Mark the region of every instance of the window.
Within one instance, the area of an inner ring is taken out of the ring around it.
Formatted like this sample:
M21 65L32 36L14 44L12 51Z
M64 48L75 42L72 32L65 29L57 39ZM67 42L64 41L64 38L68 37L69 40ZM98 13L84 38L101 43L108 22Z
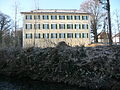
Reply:
M40 19L40 15L34 15L34 18L35 20Z
M43 29L49 29L49 24L43 24Z
M65 20L65 16L64 15L60 15L59 18L61 20Z
M59 38L65 38L65 33L59 33Z
M26 39L28 39L32 38L32 34L26 34Z
M89 29L88 24L82 24L82 29Z
M32 20L32 15L26 15L26 20Z
M40 29L40 24L34 24L34 29Z
M49 16L47 15L43 15L43 20L49 20Z
M79 33L75 33L75 38L81 38L81 34Z
M80 16L74 16L75 21L76 20L80 20Z
M59 29L65 29L65 24L59 24Z
M71 16L67 16L67 20L72 20L74 18Z
M82 20L88 20L88 16L82 16Z
M43 33L43 38L49 38L49 33Z
M51 33L51 38L57 38L57 33Z
M87 23L86 25L86 29L89 29L89 27Z
M73 24L67 24L67 29L73 29Z
M81 25L79 24L75 24L75 29L81 29Z
M32 24L25 24L25 29L32 29Z
M88 36L89 38L88 33L82 33L82 38L88 38Z
M57 24L51 24L51 29L57 29Z
M85 36L83 32L82 34L82 38L85 38Z
M90 17L86 16L86 20L88 20L88 18Z
M36 38L40 38L40 33L36 33L34 37Z
M87 32L87 38L89 38L89 34Z
M73 33L67 33L67 38L73 38Z
M57 20L57 15L52 15L51 18L51 20Z
M85 29L85 24L82 24L82 29Z
M84 33L84 38L88 38L88 33Z

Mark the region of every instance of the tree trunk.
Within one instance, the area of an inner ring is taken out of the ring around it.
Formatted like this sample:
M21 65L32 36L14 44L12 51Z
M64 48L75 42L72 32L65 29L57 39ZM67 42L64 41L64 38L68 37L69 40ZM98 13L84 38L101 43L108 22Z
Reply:
M112 43L112 33L111 26L111 22L110 9L110 2L111 1L107 0L108 13L108 20L109 32L109 44L111 47Z
M2 31L0 31L0 45L2 45Z
M94 21L92 24L94 37L94 43L98 43L98 39L97 30L97 24L95 18Z
M94 42L97 43L98 43L98 39L97 30L95 27L94 32Z

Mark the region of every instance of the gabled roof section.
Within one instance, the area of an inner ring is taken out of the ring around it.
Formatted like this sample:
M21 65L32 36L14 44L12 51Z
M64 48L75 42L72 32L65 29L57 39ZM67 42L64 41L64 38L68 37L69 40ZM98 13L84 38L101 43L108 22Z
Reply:
M120 33L118 33L114 35L113 38L115 37L119 37L120 35Z
M100 32L98 35L98 39L101 39L108 38L108 33L106 32Z

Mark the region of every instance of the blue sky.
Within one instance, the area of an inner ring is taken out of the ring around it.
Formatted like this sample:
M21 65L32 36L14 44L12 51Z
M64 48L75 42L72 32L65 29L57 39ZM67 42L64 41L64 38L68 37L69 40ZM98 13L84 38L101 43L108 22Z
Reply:
M17 1L18 1L19 12L25 11L29 11L35 9L35 5L34 1L36 1L37 5L36 3L37 7L39 4L39 8L42 9L78 9L80 8L80 4L84 1L86 0L0 0L0 11L8 15L12 18L14 18L14 10L15 12L14 7L14 2ZM116 10L114 9L118 9L120 10L119 4L120 6L120 0L110 0L111 6L111 11Z
M79 9L80 5L80 3L84 1L85 0L16 0L16 1L20 2L18 3L19 9L19 11L28 11L34 9L35 9L35 5L34 1L36 1L38 6L39 3L39 8L42 9ZM12 17L13 17L14 11L14 2L15 0L0 0L0 11L2 11L2 12L7 14L11 16ZM120 0L110 0L111 4L111 8L112 10L116 9L120 9L119 7L120 3Z

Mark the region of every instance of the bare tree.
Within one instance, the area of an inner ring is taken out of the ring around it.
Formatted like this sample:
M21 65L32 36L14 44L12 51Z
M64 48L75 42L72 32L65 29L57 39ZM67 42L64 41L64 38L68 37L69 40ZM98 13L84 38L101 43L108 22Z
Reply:
M13 21L12 20L8 15L4 14L1 12L0 13L0 44L2 45L4 42L4 38L8 35L10 34L10 30L12 29L12 25Z
M15 46L19 46L20 41L19 43L18 40L19 42L17 32L19 31L17 31L19 28L19 24L18 23L20 15L19 16L20 12L19 14L20 10L19 12L20 7L20 3L19 0L13 0L13 5L14 19L14 44Z
M98 33L97 32L98 30L102 25L101 21L104 19L105 13L102 9L101 4L100 6L99 0L87 0L83 2L80 6L80 10L84 12L91 13L91 29L94 36L94 42L97 43L98 41Z
M114 16L115 20L114 18L115 22L115 27L119 35L119 44L120 42L120 13L119 15L120 11L119 10L115 10L114 13L115 18Z

